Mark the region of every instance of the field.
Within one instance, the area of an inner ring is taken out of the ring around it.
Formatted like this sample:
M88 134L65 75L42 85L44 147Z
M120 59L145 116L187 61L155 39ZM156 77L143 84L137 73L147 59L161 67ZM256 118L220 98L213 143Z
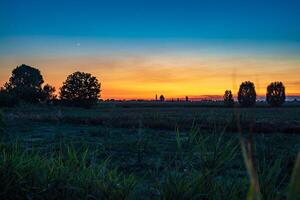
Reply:
M251 176L247 170L241 148L241 137L245 140L258 176L260 194L263 199L282 199L291 198L298 190L291 182L291 176L300 146L300 106L296 103L290 103L280 108L271 108L262 104L254 108L227 108L217 103L181 102L103 102L93 109L70 108L50 106L26 106L2 109L4 125L2 132L0 171L1 186L0 199L21 199L25 196L29 199L160 199L241 199L257 195L252 189L249 193Z

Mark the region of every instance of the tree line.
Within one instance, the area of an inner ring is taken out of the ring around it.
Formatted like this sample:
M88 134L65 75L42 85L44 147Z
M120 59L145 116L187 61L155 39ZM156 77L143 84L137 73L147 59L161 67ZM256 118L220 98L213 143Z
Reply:
M52 86L48 84L44 84L44 80L40 70L30 66L23 64L13 69L11 77L9 79L0 90L0 106L14 106L23 102L28 103L42 103L67 105L89 107L94 105L99 101L101 89L101 84L96 77L92 76L91 74L77 71L67 77L59 91L59 97L55 93L56 89ZM281 106L285 101L285 88L282 82L272 82L267 88L266 101L272 106ZM241 106L246 107L254 106L256 101L256 93L254 83L247 81L241 84L238 93L238 101ZM231 90L226 90L224 96L224 103L228 106L234 106L234 101ZM165 97L161 94L160 101L164 101ZM186 97L187 101L188 97Z
M285 91L285 87L282 82L271 82L267 87L266 98L266 102L270 105L274 107L276 107L280 106L284 103L286 98ZM256 93L254 83L249 81L245 81L240 85L237 97L238 99L238 103L243 107L251 107L255 105L256 101ZM225 105L229 106L233 106L234 105L234 101L233 96L231 90L226 90L223 97Z
M76 106L90 107L97 103L97 102L100 97L100 91L101 85L97 79L97 78L88 73L81 72L77 71L67 77L59 91L59 99L55 93L56 89L52 86L48 84L44 84L44 80L41 74L40 70L24 64L22 64L14 69L11 76L9 80L0 90L0 106L13 106L23 102L28 103L42 103L67 105Z

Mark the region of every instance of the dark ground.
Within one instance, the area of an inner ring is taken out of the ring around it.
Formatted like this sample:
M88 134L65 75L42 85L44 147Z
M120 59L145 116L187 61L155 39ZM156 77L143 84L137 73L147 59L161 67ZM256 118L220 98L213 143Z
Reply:
M219 104L181 103L151 103L135 102L125 103L115 102L113 103L102 103L97 108L89 109L53 107L41 106L37 107L27 106L3 109L5 125L4 133L6 142L17 139L24 149L35 149L45 155L49 152L55 151L61 143L74 145L78 149L87 148L96 153L96 162L106 159L110 159L110 166L125 174L132 174L137 177L139 192L148 197L160 196L155 191L162 190L161 185L165 180L166 174L173 172L179 174L186 171L203 173L203 171L213 172L215 178L223 178L232 183L240 184L247 179L247 174L239 147L239 135L237 127L237 113L240 113L240 120L245 137L254 136L254 157L263 181L271 181L275 176L276 189L278 182L284 182L279 186L280 190L286 186L297 154L300 148L300 106L293 104L280 108L270 108L264 105L253 108L246 108L236 109L223 107ZM277 175L267 175L266 170L271 169L275 162L280 162ZM247 191L247 183L242 191L233 190L232 195L246 196L242 193ZM266 198L273 197L271 192ZM164 192L160 191L161 195L166 196ZM213 195L213 191L207 194Z

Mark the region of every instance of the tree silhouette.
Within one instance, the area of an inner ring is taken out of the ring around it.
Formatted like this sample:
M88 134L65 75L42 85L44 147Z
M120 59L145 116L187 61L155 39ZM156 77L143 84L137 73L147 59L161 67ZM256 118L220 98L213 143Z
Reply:
M55 95L55 87L52 86L48 84L47 84L43 87L42 94L42 99L43 101L47 101L48 103L53 100L55 100L57 97L57 95Z
M223 97L224 99L224 103L225 105L230 107L234 105L234 101L233 96L231 90L226 90Z
M41 95L41 90L42 92L41 86L44 82L43 78L39 70L30 66L23 64L14 69L8 83L5 84L5 89L10 95L14 96L19 99L28 102L36 102L40 101Z
M250 107L254 105L255 105L256 99L256 93L254 84L255 83L248 81L241 83L238 93L238 101L241 106L246 107Z
M188 103L189 100L188 95L187 97L186 95L185 99Z
M162 95L160 95L160 101L165 101L165 97Z
M78 71L68 76L66 81L64 82L62 87L60 89L60 98L69 105L88 107L89 107L95 104L100 96L100 86L101 86L96 77L93 77L91 74Z
M272 106L281 106L285 101L286 96L285 95L285 88L282 82L273 82L268 85L267 90L266 99L269 105L270 104Z

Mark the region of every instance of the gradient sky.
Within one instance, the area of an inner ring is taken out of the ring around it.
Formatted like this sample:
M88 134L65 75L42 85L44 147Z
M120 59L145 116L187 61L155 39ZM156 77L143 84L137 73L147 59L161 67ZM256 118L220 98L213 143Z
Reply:
M24 1L0 0L0 86L8 80L12 69L23 63L39 68L44 76L46 82L59 88L67 75L77 70L89 72L96 76L102 84L102 98L130 99L135 98L152 98L157 94L163 94L168 98L174 98L187 96L194 97L206 95L222 95L225 89L231 89L235 92L240 82L246 80L254 81L258 94L264 94L268 82L279 80L285 83L288 95L300 95L300 1L277 0L269 1L243 1L239 0L215 1L188 1L151 0L125 1L80 1L68 0L36 1L30 0Z

